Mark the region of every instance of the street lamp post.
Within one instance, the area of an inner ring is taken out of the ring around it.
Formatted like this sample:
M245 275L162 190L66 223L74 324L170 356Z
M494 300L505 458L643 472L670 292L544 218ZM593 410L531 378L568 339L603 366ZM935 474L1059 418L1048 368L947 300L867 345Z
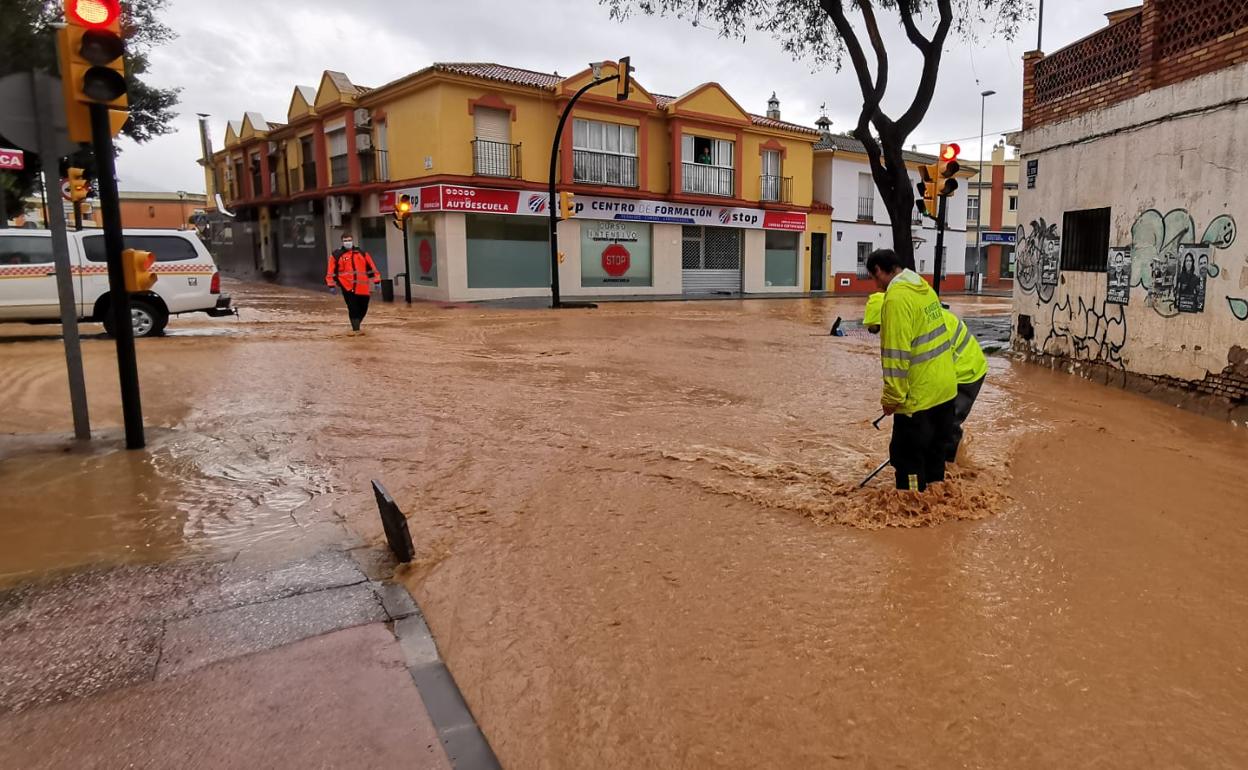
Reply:
M981 124L979 162L977 173L976 195L977 199L976 240L976 275L977 293L982 292L979 269L983 259L981 248L983 210L982 183L984 132L984 122L986 98L995 94L995 90L986 90L981 93Z

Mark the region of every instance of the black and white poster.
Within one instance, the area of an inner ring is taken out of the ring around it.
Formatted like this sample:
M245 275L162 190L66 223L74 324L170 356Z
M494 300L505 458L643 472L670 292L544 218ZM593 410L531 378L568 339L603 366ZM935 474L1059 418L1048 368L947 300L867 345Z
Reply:
M1205 244L1180 245L1178 263L1179 267L1175 285L1176 306L1180 313L1204 313L1207 276L1212 247Z
M1107 287L1106 302L1122 305L1129 305L1132 267L1130 248L1111 248L1108 256L1107 271Z
M1047 287L1051 290L1059 284L1060 264L1060 251L1054 243L1054 248L1046 249L1040 260L1040 268L1039 283L1041 287ZM1049 295L1053 295L1050 290Z

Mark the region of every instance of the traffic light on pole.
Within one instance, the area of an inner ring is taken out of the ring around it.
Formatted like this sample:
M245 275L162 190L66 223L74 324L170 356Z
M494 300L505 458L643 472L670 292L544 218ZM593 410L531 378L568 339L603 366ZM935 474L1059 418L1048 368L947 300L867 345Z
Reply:
M916 187L921 199L915 203L920 212L934 219L938 213L938 199L939 195L937 181L939 177L939 164L934 164L919 166L920 180Z
M629 56L625 56L620 59L618 65L617 93L616 94L617 101L624 101L628 100L631 89L631 76L632 70Z
M120 130L129 115L125 112L128 106L124 56L125 48L121 33L121 8L119 0L63 0L67 25L58 31L58 40L69 137L76 142L91 142L89 104L104 104L111 110L110 121L114 135Z
M84 177L84 169L76 167L70 167L67 172L67 181L70 201L76 203L85 200L89 194L88 186Z
M564 220L570 219L575 215L574 200L574 194L570 192L561 192L559 196L560 218Z
M395 205L394 216L394 224L398 229L403 230L405 226L406 219L410 216L412 209L411 196L407 194L400 195Z
M958 184L956 176L960 169L960 165L957 160L960 153L960 146L955 143L941 145L938 163L938 181L940 185L940 196L950 196L957 190Z
M151 252L134 249L125 249L122 254L122 259L126 290L131 293L142 292L150 290L157 280L158 276L151 270L155 262L155 255Z

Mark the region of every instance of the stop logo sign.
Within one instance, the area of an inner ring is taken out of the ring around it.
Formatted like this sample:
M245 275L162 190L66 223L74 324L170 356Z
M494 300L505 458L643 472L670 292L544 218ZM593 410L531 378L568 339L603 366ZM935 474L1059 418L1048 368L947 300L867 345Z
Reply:
M621 277L629 270L631 263L631 257L629 251L622 245L614 242L603 250L601 260L603 269L610 277Z
M423 274L427 275L431 273L433 266L433 258L432 249L427 239L422 239L419 248L419 265Z

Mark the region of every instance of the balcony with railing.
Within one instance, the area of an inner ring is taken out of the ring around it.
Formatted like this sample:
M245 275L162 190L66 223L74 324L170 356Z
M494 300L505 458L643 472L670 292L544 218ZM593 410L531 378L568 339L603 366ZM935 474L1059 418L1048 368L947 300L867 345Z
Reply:
M874 197L859 196L858 203L857 217L859 221L874 221Z
M330 157L330 182L331 186L338 186L347 184L349 181L349 160L347 154L341 155Z
M507 178L521 178L521 145L482 139L471 140L474 163L474 171L475 175Z
M588 150L574 149L574 181L580 183L634 188L638 186L638 160L636 156L621 155Z
M792 177L783 177L771 175L761 175L760 180L760 200L765 202L792 203Z
M366 183L389 181L388 152L384 150L371 150L360 153L361 175L361 182Z
M682 162L682 191L686 193L717 196L730 197L734 196L734 181L735 173L733 168L696 163Z

